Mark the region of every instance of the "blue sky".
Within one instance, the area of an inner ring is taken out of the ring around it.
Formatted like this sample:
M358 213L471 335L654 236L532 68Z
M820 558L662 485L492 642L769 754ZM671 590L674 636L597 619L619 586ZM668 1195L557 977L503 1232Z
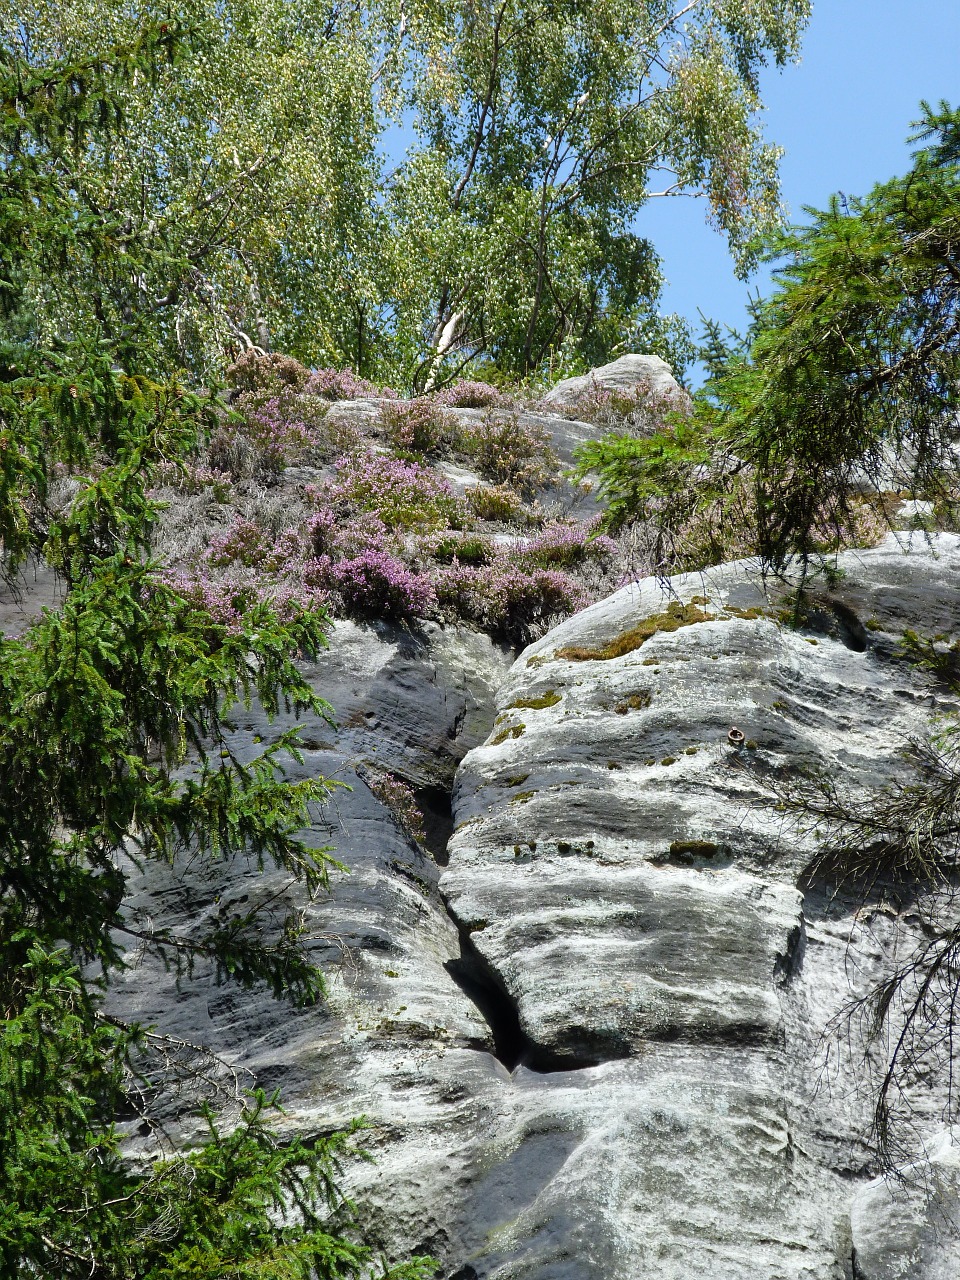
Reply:
M857 195L907 168L911 148L904 143L922 98L960 103L960 0L813 0L813 15L805 37L801 64L764 73L765 135L786 149L781 165L782 190L792 221L803 221L802 205L823 207L835 190ZM737 329L745 327L747 287L735 279L723 239L704 223L702 201L678 199L653 200L642 212L636 228L653 242L663 258L668 282L662 306L698 323L697 310ZM764 273L752 282L766 291Z

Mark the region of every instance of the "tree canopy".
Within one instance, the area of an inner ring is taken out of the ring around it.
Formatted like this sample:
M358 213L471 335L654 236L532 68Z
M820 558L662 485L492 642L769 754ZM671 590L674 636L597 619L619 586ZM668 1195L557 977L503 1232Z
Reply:
M190 5L188 22L164 4L82 0L21 4L0 3L0 49L30 75L52 62L81 66L135 39L145 19L189 29L176 58L116 85L119 113L108 128L87 133L82 146L41 158L86 216L109 220L117 252L106 274L79 236L71 249L71 285L48 271L38 242L20 267L29 285L32 322L50 336L73 330L91 314L113 332L132 318L155 335L171 364L214 376L230 343L272 345L310 364L352 365L362 375L420 385L476 356L513 376L549 363L578 368L631 341L682 356L682 326L658 316L659 261L642 230L641 206L656 195L698 194L744 270L755 257L757 238L779 220L775 149L759 133L758 70L768 58L779 64L796 55L810 0L662 0L462 3L458 0L380 0L360 7L318 0L208 0Z

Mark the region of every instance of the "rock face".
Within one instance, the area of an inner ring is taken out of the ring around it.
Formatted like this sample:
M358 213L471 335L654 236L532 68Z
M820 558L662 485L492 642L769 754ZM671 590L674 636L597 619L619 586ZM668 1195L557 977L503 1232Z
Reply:
M306 769L335 775L360 758L404 776L433 810L432 858L412 844L361 782L321 816L352 875L335 883L332 902L304 904L319 954L331 960L330 999L325 1008L294 1014L263 996L214 988L203 973L180 985L148 965L131 968L114 994L118 1007L187 1040L203 1039L239 1069L283 1087L288 1126L311 1133L364 1112L376 1164L351 1173L355 1197L389 1253L434 1252L445 1280L895 1280L942 1280L957 1275L958 1159L941 1121L938 1083L926 1081L914 1100L929 1153L916 1186L876 1182L866 1138L870 1081L857 1076L858 1048L830 1075L822 1029L911 942L912 919L871 903L851 904L805 873L815 849L776 810L773 783L804 765L825 768L865 794L899 776L901 747L942 704L939 692L896 654L904 629L954 633L960 613L960 537L911 535L841 558L842 582L813 591L798 626L784 626L781 600L747 564L627 587L558 626L508 665L508 655L469 633L436 627L420 635L344 626L312 676L345 728L309 725ZM282 886L243 867L222 867L202 878L144 879L137 904L187 929L223 895L266 895ZM277 732L254 713L237 719L237 744ZM456 769L448 845L442 802ZM743 731L743 746L729 745L731 726Z
M643 386L657 399L686 402L688 397L676 381L669 365L659 357L648 355L628 354L587 374L562 380L555 385L542 400L545 406L573 406L596 387L628 394Z

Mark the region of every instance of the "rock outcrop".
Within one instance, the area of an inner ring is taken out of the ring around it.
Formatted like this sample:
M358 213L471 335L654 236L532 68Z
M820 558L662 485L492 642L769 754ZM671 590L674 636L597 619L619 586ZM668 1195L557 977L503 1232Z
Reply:
M659 357L650 355L627 354L586 374L564 379L555 384L543 399L544 406L573 407L597 389L629 396L639 390L645 391L656 399L671 403L676 407L689 402L689 398L674 378L671 367Z
M933 1079L917 1091L918 1131L930 1154L908 1186L876 1182L867 1137L870 1081L860 1073L858 1048L823 1038L824 1029L911 939L912 919L876 902L850 903L807 873L815 847L775 808L775 783L803 766L825 768L865 795L899 776L903 742L923 732L944 695L897 654L904 629L954 634L960 614L960 537L911 535L841 557L842 581L813 590L796 625L784 625L784 599L745 562L661 583L635 583L564 622L516 658L465 630L338 627L330 652L310 673L343 727L308 726L305 769L353 781L317 820L352 873L335 881L331 902L302 903L318 954L329 960L329 1002L294 1014L266 997L213 986L202 972L179 984L147 963L127 969L113 995L118 1007L188 1041L204 1040L233 1064L284 1090L287 1125L311 1133L365 1113L376 1164L352 1172L354 1194L388 1252L433 1251L447 1280L635 1280L639 1275L690 1280L940 1280L956 1274L957 1150L940 1130L941 1092ZM188 932L224 898L295 892L251 867L221 867L204 876L148 874L136 903ZM432 856L412 843L350 768L358 760L394 772L415 787L431 816ZM234 746L253 752L277 730L255 712L237 717Z

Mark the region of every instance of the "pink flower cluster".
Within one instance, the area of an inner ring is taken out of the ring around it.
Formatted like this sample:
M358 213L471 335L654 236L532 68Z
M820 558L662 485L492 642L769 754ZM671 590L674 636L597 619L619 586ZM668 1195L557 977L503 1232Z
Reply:
M598 534L599 517L588 523L556 524L549 526L523 548L519 558L533 565L545 568L567 568L583 564L590 560L601 560L612 555L616 549L616 545L610 537Z
M193 606L209 614L213 620L234 633L242 632L244 615L257 604L268 604L284 622L327 607L330 598L324 592L305 583L286 580L265 580L262 575L247 570L240 573L215 579L196 568L193 572L169 571L161 575L161 580Z
M477 381L460 380L433 393L431 397L434 404L452 408L480 408L495 407L504 408L511 405L511 399L490 384Z
M385 455L368 452L342 458L336 463L336 479L308 490L315 501L347 516L366 512L375 514L387 529L428 531L462 524L466 518L465 505L453 493L449 485L427 466Z
M530 569L511 560L509 554L503 554L490 565L469 566L456 563L438 570L435 581L438 602L443 610L480 626L493 634L516 643L524 643L531 638L534 628L558 616L575 612L590 602L587 592L569 575L557 570Z
M433 585L427 577L417 573L386 545L372 541L354 555L338 560L326 553L308 562L305 567L305 581L319 592L333 596L338 611L358 620L380 618L395 620L428 615L436 611L437 600Z
M206 563L215 567L223 567L232 563L238 563L249 568L257 567L262 564L269 551L266 531L253 520L248 520L238 516L228 530L222 535L211 539L204 556Z
M418 842L424 842L425 836L422 814L417 804L414 793L410 787L392 774L385 771L377 771L365 768L360 772L364 782L373 795L389 809L394 819L403 831Z
M358 619L382 617L397 620L434 614L437 606L435 591L429 577L410 566L402 537L387 528L375 512L366 513L360 518L340 520L331 508L323 508L311 517L305 528L300 547L305 582L331 596L336 611Z
M383 399L397 399L397 393L389 388L380 388L363 378L358 376L350 369L338 370L331 368L323 368L311 373L303 388L304 392L330 401L351 400L364 398Z
M271 397L256 409L248 410L245 416L244 431L279 467L284 465L294 453L310 446L316 435L307 423L290 414L290 406L278 397Z

